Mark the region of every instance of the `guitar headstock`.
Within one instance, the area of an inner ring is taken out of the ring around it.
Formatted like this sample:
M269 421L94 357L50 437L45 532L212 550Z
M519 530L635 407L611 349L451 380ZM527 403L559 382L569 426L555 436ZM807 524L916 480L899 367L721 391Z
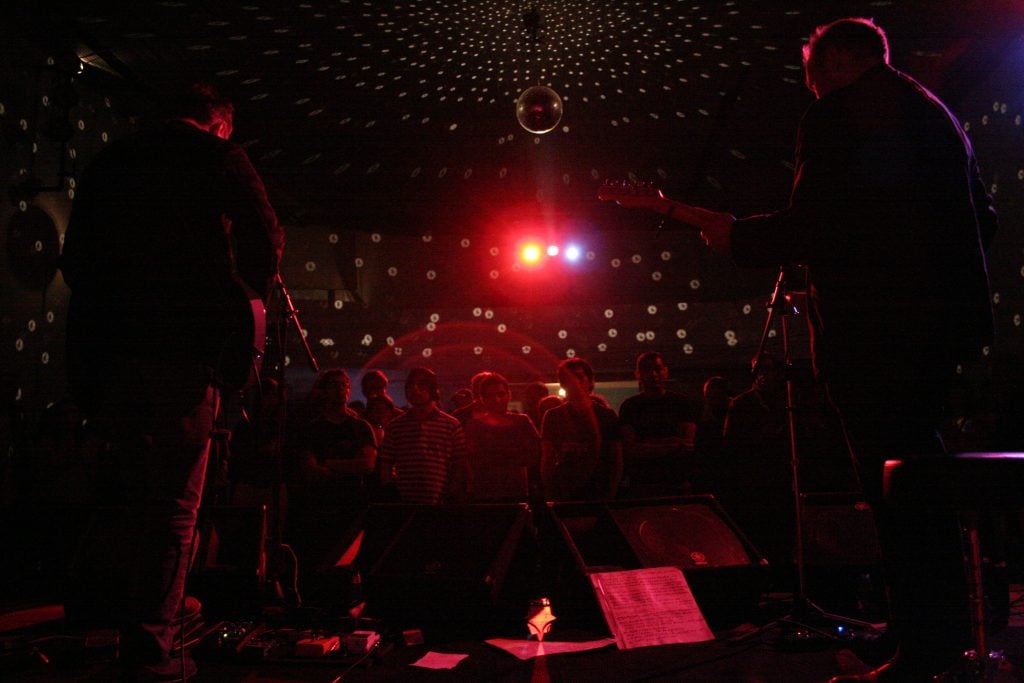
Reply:
M604 201L614 201L625 207L656 208L664 198L663 192L652 182L643 182L627 180L619 180L607 179L599 189L597 199Z

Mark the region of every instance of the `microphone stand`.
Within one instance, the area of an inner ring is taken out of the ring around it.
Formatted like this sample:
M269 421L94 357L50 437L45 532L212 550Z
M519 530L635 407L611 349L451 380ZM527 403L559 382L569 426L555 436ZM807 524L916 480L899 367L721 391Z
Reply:
M284 307L284 312L288 321L292 323L298 338L302 344L307 361L313 373L319 373L319 366L305 336L298 318L298 312L280 274L275 277L275 286L279 290ZM284 343L284 335L282 335L282 341L281 352L283 353L285 348ZM283 362L282 364L282 375L283 373Z
M303 333L293 301L281 276L277 273L273 287L278 291L282 307L281 317L275 326L277 332L273 340L275 357L265 359L266 375L276 381L276 405L275 426L276 434L272 435L274 467L274 479L271 496L272 516L274 522L272 543L274 574L287 575L291 582L290 591L293 595L286 596L285 588L278 580L276 593L279 600L292 603L296 607L302 606L297 584L297 560L292 550L284 541L284 521L282 517L282 490L285 485L284 466L284 442L288 426L287 414L288 396L285 374L285 359L289 326L293 328L302 345L310 369L315 373L319 373L319 366Z
M815 640L851 640L861 636L874 639L880 635L879 629L869 622L829 613L811 601L807 594L803 514L803 499L800 482L800 460L797 439L792 361L788 323L790 316L798 313L793 303L795 297L788 287L794 279L783 266L780 270L768 307L769 311L756 354L752 362L752 371L755 376L764 359L771 330L776 319L781 319L783 366L785 370L786 406L791 484L794 501L794 558L797 576L797 585L790 614L761 628L759 632L775 624L787 624L794 628L788 638L795 644L805 646ZM801 281L806 292L806 278L801 266Z

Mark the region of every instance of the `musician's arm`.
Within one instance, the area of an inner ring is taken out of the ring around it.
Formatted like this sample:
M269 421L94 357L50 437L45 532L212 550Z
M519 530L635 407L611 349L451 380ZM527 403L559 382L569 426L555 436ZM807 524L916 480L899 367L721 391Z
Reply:
M243 149L236 146L227 154L225 174L228 188L227 206L235 252L236 267L242 279L265 299L273 287L284 245L284 233L271 206L263 183Z
M710 248L717 252L727 255L731 253L730 235L732 227L736 220L735 216L729 213L715 211L682 203L671 199L663 198L664 206L662 213L671 219L680 221L697 227L700 231L701 237Z

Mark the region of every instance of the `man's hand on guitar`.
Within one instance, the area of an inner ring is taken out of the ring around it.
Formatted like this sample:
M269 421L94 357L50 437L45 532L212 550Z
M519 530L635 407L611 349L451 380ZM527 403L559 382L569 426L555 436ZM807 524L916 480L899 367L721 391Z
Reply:
M712 211L666 198L659 188L650 183L638 183L630 181L619 181L605 180L598 192L598 199L604 201L613 201L628 208L642 208L697 227L704 242L713 250L723 253L730 253L730 234L735 218L732 214Z
M699 209L706 214L699 226L701 238L709 248L719 253L727 254L731 253L731 231L736 219L732 214L721 212L715 212Z

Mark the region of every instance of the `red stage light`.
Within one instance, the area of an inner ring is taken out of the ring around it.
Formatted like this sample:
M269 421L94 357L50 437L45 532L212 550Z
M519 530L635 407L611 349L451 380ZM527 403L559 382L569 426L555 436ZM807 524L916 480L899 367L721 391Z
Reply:
M523 245L520 251L520 258L525 264L534 265L540 261L542 252L540 245L535 243L528 243Z

